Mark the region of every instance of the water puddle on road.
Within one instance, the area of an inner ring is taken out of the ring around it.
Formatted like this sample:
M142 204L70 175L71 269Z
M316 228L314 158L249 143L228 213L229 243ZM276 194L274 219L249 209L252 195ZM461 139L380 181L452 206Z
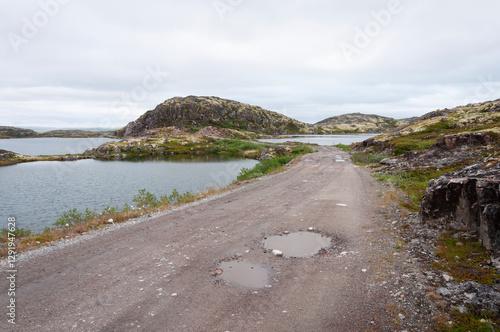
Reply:
M345 161L341 155L336 155L335 157L335 161L338 162L345 162Z
M277 235L266 238L263 242L265 249L268 250L281 251L284 257L309 257L315 255L321 250L330 247L332 243L332 239L317 233L311 232L298 232L285 235Z
M264 288L269 282L269 273L267 268L260 264L244 261L232 260L234 261L224 261L219 264L220 274L221 279L231 284L242 287L252 289L257 289Z

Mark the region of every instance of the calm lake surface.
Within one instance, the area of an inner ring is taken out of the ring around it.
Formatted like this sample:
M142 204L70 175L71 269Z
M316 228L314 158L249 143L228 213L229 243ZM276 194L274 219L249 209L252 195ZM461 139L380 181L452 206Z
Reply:
M104 143L112 141L120 141L116 139L102 138L26 138L22 139L0 139L0 149L6 150L21 154L34 156L43 155L59 155L83 153L86 149L97 147Z
M330 145L343 144L348 145L356 142L360 142L375 136L379 134L347 134L343 135L294 135L290 138L281 138L265 139L261 139L258 141L273 143L283 143L287 141L301 142L306 143L322 145Z
M81 212L87 208L100 211L109 206L122 208L124 204L135 205L132 200L138 193L138 189L144 189L158 196L168 194L175 188L181 193L188 191L199 192L209 187L221 187L229 184L235 180L242 167L252 168L258 161L243 159L224 159L209 157L196 158L131 161L113 161L83 160L63 162L34 162L0 167L0 213L1 227L6 227L8 216L16 217L18 227L39 231L55 222L63 212L76 208Z

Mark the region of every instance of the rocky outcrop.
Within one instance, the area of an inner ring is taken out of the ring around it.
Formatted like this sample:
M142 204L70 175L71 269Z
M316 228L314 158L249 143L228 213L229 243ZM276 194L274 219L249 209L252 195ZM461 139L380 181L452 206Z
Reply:
M465 145L470 146L481 146L490 144L496 141L492 134L488 133L463 133L465 134L450 135L437 139L436 144L431 148L442 149L451 149Z
M0 160L6 160L11 158L17 155L16 153L9 151L1 149L0 150Z
M449 173L431 181L422 200L420 214L422 221L432 225L448 226L455 229L476 232L480 243L487 249L500 254L500 158L486 158L481 162L455 172Z
M153 110L148 111L136 120L130 123L115 133L118 137L142 136L145 131L152 129L173 126L184 128L189 127L197 127L212 126L242 130L258 131L270 134L305 133L312 133L317 130L311 125L306 124L278 113L266 110L260 107L216 97L205 97L189 96L184 98L180 97L172 98L159 105Z
M439 168L469 160L477 160L481 159L479 156L486 154L490 148L494 148L495 138L491 133L483 132L481 133L468 133L452 135L448 135L438 139L434 145L427 150L421 151L407 151L403 156L402 160L407 161L410 166L421 165L433 166Z

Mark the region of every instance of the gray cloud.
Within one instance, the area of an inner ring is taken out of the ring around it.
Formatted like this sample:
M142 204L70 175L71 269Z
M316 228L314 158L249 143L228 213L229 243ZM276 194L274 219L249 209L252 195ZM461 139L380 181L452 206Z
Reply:
M166 1L149 0L140 2L127 0L97 1L41 0L17 2L0 1L0 10L7 14L0 22L0 116L2 125L72 127L122 126L169 97L191 95L213 95L237 100L277 111L307 122L315 122L330 116L352 112L375 113L398 118L419 115L438 108L451 107L468 102L500 98L500 39L499 2L487 0L480 3L464 0L432 2L428 0L364 0L353 2L317 0L311 1L214 0Z

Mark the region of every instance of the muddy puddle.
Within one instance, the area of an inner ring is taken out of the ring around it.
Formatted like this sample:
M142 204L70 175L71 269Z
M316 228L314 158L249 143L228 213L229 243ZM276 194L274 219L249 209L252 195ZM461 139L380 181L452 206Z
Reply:
M274 254L278 251L285 257L309 257L318 253L321 249L325 249L331 246L332 239L317 233L311 232L297 232L293 233L273 236L266 238L263 242L265 249L269 251L272 250Z
M219 270L217 271L221 279L233 285L251 289L255 289L264 288L269 282L269 272L267 268L260 264L244 261L232 260L234 261L227 261L219 263Z

